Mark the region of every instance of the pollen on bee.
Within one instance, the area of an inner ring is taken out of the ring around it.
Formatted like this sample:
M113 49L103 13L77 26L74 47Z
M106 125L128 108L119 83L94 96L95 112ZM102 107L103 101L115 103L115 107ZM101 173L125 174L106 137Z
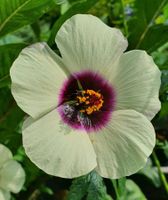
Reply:
M89 115L93 113L94 112L99 111L103 105L104 102L102 94L99 92L97 92L93 90L88 89L86 90L81 91L77 97L76 96L77 101L76 105L80 105L81 109L80 110L81 113L85 113Z

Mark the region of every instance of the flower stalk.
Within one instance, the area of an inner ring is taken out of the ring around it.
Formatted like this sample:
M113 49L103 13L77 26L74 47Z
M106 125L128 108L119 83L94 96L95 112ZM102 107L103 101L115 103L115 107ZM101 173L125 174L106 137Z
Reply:
M157 167L159 174L161 180L167 194L168 194L168 183L164 174L161 169L160 162L154 150L152 154L153 158L153 159Z

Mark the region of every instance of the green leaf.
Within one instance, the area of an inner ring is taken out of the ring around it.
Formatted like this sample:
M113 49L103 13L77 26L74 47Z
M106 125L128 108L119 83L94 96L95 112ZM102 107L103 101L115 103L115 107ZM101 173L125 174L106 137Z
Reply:
M151 27L162 10L168 1L168 0L135 0L135 12L132 18L129 23L129 29L130 33L129 40L129 49L139 48L144 49L146 48L141 45L143 44L144 46L144 40L149 33ZM162 35L159 36L161 37L157 37L158 35L155 37L155 41L154 40L152 44L151 43L149 44L153 46L153 45L155 42L156 41L163 40ZM148 45L148 48L152 47L150 46ZM158 45L157 43L156 48ZM147 38L148 40L149 38L149 37ZM136 28L135 26L136 24Z
M149 159L144 168L139 171L138 173L142 174L148 178L153 184L155 187L160 187L161 185L160 176L159 178L158 170L154 167L152 165L152 161Z
M6 145L15 153L17 151L18 147L20 147L22 143L22 138L21 134L18 133L14 131L8 131L1 129L0 130L0 143L2 143Z
M118 180L118 192L120 196L124 196L126 193L126 183L127 179L124 177L119 179Z
M55 3L58 4L62 4L67 3L68 0L55 0Z
M126 191L127 193L126 188L126 178L124 177L120 179L113 179L112 180L111 179L112 183L116 196L116 200L125 200L126 196Z
M89 183L88 175L87 175L85 176L84 176L74 179L70 188L70 190L68 194L67 200L80 200L86 195Z
M107 193L105 185L104 185L102 177L97 174L97 172L93 171L90 175L90 183L88 189L88 193L87 200L92 200L94 199L99 200L110 200L112 199Z
M22 27L22 26L30 24L34 22L45 13L55 5L55 3L51 0L9 0L11 1L4 0L0 0L0 37L4 36L4 35L14 31Z
M97 0L83 0L79 2L73 4L71 8L57 20L53 26L51 33L51 35L48 41L49 46L50 45L53 45L55 40L55 37L62 24L69 18L76 14L81 13L85 13L93 6L99 1Z
M126 179L124 176L124 178L113 180L111 180L116 194L116 200L146 200L146 198L139 187L136 183L129 179Z
M112 198L107 194L105 185L104 185L102 177L97 174L97 172L93 171L92 172L84 176L74 179L70 188L70 190L68 194L67 200L80 200L87 195L87 200L94 200L92 199L101 200L112 200Z
M10 79L9 75L7 75L1 78L0 79L0 88L6 87L6 86L10 85Z
M147 50L150 54L152 52L164 44L166 43L164 42L168 42L168 25L155 25L151 27L150 27L144 36L143 39L139 45L139 47L138 48Z
M39 186L41 183L40 177L42 179L43 179L48 175L43 174L43 172L39 170L39 168L31 162L27 156L23 155L23 164L26 174L26 181L25 186L32 186L32 184L38 187L37 185L37 181Z
M162 73L161 81L160 94L160 98L162 102L162 104L165 104L163 103L168 102L167 96L168 92L168 70L163 70ZM161 109L161 111L163 115L160 115L161 117L163 116L163 118L166 111L167 113L167 106L166 104L161 106L163 106ZM166 110L163 110L164 109Z
M136 183L129 179L127 179L126 184L127 194L126 199L129 200L147 200L147 199L139 187Z
M161 106L161 110L159 114L160 118L163 118L168 116L168 102L162 102Z
M168 53L167 49L168 47L168 43L167 43L164 45L156 51L152 53L152 56L157 66L158 66L160 70L168 70Z
M1 81L3 82L10 79L8 79L9 72L9 68L10 68L12 63L16 58L20 52L26 45L27 44L19 43L17 44L9 44L0 46L0 61L1 59L0 66L0 83ZM8 81L7 82L8 84Z
M168 19L168 4L164 7L163 12L163 14L165 19Z
M8 90L2 89L4 90L0 90L0 96L4 96L2 97L4 98L0 99L0 109L1 107L0 114L0 143L3 143L7 145L13 150L17 150L17 149L22 143L21 138L20 129L19 125L22 120L24 115L23 113L18 107L13 100L13 99L10 93L10 90Z

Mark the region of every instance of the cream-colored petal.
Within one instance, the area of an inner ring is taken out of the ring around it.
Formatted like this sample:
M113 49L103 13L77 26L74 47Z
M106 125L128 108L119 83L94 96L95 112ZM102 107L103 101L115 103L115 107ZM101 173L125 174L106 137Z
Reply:
M60 88L61 88L63 83L66 78L66 75L61 65L61 59L49 48L47 44L43 43L37 43L22 50L19 56L15 61L12 66L10 73L12 81L12 93L18 105L27 113L34 118L36 118L48 112L57 106L58 102L58 97Z
M4 190L0 188L0 200L10 200L11 197L10 192Z
M38 120L34 121L29 118L25 121L23 128L23 145L28 156L38 167L47 173L53 175L65 178L71 178L80 176L86 174L92 170L96 167L96 158L94 150L92 145L86 132L78 131L68 127L61 120L59 114L57 110L52 111Z
M122 110L113 112L111 122L101 131L97 133L93 133L89 134L95 150L97 157L97 161L98 165L97 170L100 175L106 178L110 178L117 179L135 173L144 166L155 145L155 134L154 129L152 125L145 116L135 111L131 110Z
M6 190L10 191L14 193L18 193L21 189L22 188L25 181L25 173L22 167L17 161L13 160L10 160L6 162L0 170L0 187Z
M145 51L137 50L127 52L122 55L118 64L111 69L111 72L108 77L116 91L116 110L125 109L132 109L137 111L145 115L150 121L160 109L160 102L158 97L159 95L159 90L161 81L160 78L161 73L155 64L151 56L149 56Z
M3 164L7 161L12 158L12 154L10 150L5 146L1 144L0 145L0 168L1 168Z
M58 32L56 36L56 42L61 53L63 60L64 64L66 65L70 72L75 72L83 70L92 70L97 71L103 73L108 70L108 68L112 66L123 52L127 49L127 41L119 30L115 28L112 28L103 23L100 19L91 15L87 15L77 14L72 17L65 22L62 26Z

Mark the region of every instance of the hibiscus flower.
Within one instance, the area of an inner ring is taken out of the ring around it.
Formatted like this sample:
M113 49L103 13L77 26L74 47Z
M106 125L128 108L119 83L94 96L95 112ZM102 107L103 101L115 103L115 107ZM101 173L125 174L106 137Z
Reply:
M118 29L109 27L92 15L75 15L66 21L59 30L56 36L56 43L60 51L61 56L54 53L46 43L36 43L22 50L19 56L13 64L11 69L12 89L12 93L17 103L30 117L25 120L23 127L23 145L28 156L37 166L49 174L66 178L71 178L80 176L88 173L94 169L103 177L110 178L118 178L130 175L136 172L144 166L155 145L155 131L150 121L160 109L160 102L158 98L158 94L160 85L160 72L150 56L145 51L135 50L124 53L127 47L127 41Z

